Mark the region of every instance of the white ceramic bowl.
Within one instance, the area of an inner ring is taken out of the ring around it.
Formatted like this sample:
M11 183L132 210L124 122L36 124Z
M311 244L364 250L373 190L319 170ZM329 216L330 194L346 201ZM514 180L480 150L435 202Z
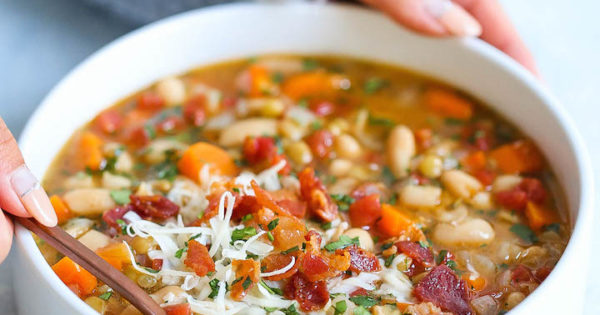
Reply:
M76 68L52 90L29 121L19 142L27 161L34 173L41 177L58 151L73 132L106 106L164 76L182 72L193 67L218 61L267 53L339 54L384 61L424 73L467 91L482 100L519 127L539 144L564 187L573 224L573 233L567 248L555 269L539 288L510 314L581 314L587 269L592 209L592 170L585 150L574 126L556 100L539 82L520 66L495 49L476 39L432 39L414 35L374 12L351 6L301 4L289 6L274 5L238 4L218 6L186 13L152 24L119 39L94 54ZM43 259L30 234L20 226L16 232L17 262L13 270L18 307L21 314L91 314L95 313L62 283Z

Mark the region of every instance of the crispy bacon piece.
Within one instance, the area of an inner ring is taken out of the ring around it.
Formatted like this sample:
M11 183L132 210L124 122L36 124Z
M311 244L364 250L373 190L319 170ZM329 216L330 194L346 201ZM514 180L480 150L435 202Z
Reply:
M321 129L316 131L310 135L306 138L306 142L315 156L321 159L326 158L332 150L333 142L333 136L331 132L325 129Z
M306 229L303 222L292 216L278 216L269 208L264 207L257 212L255 216L256 223L267 229L269 223L278 218L278 224L271 232L274 238L273 243L274 247L279 250L287 250L296 246L300 246L304 240L305 231Z
M382 208L381 210L380 198L378 194L372 194L357 200L349 206L349 215L352 226L362 227L363 226L370 226L374 224L381 216Z
M298 271L298 267L300 262L296 253L292 253L285 255L279 253L275 253L267 256L261 260L261 269L264 268L264 273L266 273L281 269L288 265L295 258L295 262L291 269L284 273L267 277L263 277L267 280L278 281L288 278L292 276Z
M128 212L133 210L130 204L122 206L116 207L103 213L102 220L107 223L107 225L117 230L120 230L120 226L117 222L117 220L122 219L124 215Z
M516 284L524 282L528 282L534 280L534 277L530 269L526 267L523 265L519 265L514 269L512 270L511 275L511 279L514 284Z
M289 174L291 168L289 163L284 155L278 153L278 148L276 144L275 139L271 137L262 136L260 137L248 137L244 140L243 149L243 156L246 161L257 170L261 170L277 164L282 160L286 160L286 165L283 169L279 171L279 174L284 175Z
M350 256L350 265L349 269L354 272L358 273L363 272L371 272L380 271L381 269L378 258L374 254L359 247L355 245L353 245L342 250L338 249L337 251L347 251Z
M179 206L174 203L165 197L160 195L144 196L140 196L131 194L130 199L131 205L133 210L141 216L147 218L161 219L163 220L176 215L179 211Z
M282 199L284 200L279 200L275 202L281 207L286 210L293 215L298 218L304 218L306 214L307 208L307 206L305 202L300 200L286 199Z
M205 107L206 97L202 93L201 95L197 95L193 97L186 101L183 107L183 115L186 120L194 126L200 126L204 124L206 118Z
M258 204L271 210L276 214L282 216L293 217L291 213L286 210L278 205L268 192L264 191L254 180L250 183L254 191Z
M337 217L338 211L337 204L334 203L321 182L315 175L313 168L306 168L297 175L300 182L300 190L302 198L307 202L307 206L310 214L317 217L323 221L327 222L331 222Z
M540 180L533 178L524 178L517 186L509 190L497 192L495 195L496 201L500 204L510 209L519 210L524 210L528 200L538 204L539 204L544 202L547 194Z
M207 247L198 242L194 240L188 242L187 258L184 260L184 264L193 270L198 276L202 277L206 275L210 272L215 271L215 264L213 260L209 254Z
M235 202L232 215L232 219L237 220L241 219L248 214L256 213L261 207L258 203L256 197L247 195L245 195L240 197L236 196Z
M305 254L300 258L301 260L299 267L299 271L301 271L308 280L312 282L319 281L334 277L347 270L350 268L350 255L348 251L336 251L334 254L320 249L320 246L322 239L320 234L314 230L310 230L305 236L306 242Z
M232 260L232 268L235 272L236 276L236 280L234 282L231 286L231 296L235 301L240 301L244 298L246 294L260 279L260 263L252 259L248 259L244 260Z
M457 315L470 315L474 314L468 302L468 295L464 281L460 280L448 266L441 265L436 267L419 282L414 288L413 293L417 300L423 302L431 302L445 311L451 312Z
M163 259L152 259L151 264L151 268L154 270L161 270L163 265Z
M302 273L296 273L286 284L284 287L284 297L287 299L295 299L299 304L302 311L307 312L320 310L326 305L329 300L329 295L325 281L310 282Z
M430 267L434 265L434 257L432 251L428 248L424 248L418 243L410 241L399 241L394 244L398 249L398 250L406 255L412 259L413 263L420 265L424 267Z
M187 303L183 304L169 305L163 308L167 314L168 315L190 315L192 314L190 305Z
M145 91L140 94L137 99L137 108L145 110L154 110L159 109L163 107L165 103L164 99L158 94L154 92L150 91Z

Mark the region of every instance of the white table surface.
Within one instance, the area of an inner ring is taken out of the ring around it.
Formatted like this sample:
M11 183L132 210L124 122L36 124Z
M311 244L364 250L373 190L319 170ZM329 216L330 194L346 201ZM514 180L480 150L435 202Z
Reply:
M105 44L136 27L106 15L83 5L78 0L1 0L0 6L0 114L17 137L26 120L44 96L66 73L87 56ZM541 72L547 83L562 102L579 127L593 159L596 182L600 182L600 66L600 0L500 0L534 54ZM11 266L11 257L0 266L0 314L8 315L16 314L12 296L11 269L19 266ZM585 310L585 314L600 314L600 271L593 269L589 273ZM600 261L600 246L600 230L594 234L592 250L592 262Z

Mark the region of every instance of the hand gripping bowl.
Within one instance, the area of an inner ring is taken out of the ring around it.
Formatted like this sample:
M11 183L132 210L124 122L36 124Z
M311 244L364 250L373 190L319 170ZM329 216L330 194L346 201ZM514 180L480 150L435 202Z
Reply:
M406 31L378 13L350 6L301 4L288 6L256 4L236 4L219 6L181 14L147 26L117 40L94 54L76 68L52 90L29 121L20 140L20 144L28 164L36 175L41 177L58 151L73 132L106 106L164 76L182 72L190 68L219 61L267 53L329 54L344 55L382 61L399 65L447 82L470 93L485 102L535 140L547 157L565 191L572 224L573 234L561 259L548 278L523 302L514 309L510 314L576 314L581 312L587 267L592 211L592 171L588 157L574 126L554 97L526 70L495 49L476 39L434 39L421 37ZM14 266L14 282L20 314L94 314L93 310L68 289L53 272L42 256L29 232L18 225L16 232L17 261Z

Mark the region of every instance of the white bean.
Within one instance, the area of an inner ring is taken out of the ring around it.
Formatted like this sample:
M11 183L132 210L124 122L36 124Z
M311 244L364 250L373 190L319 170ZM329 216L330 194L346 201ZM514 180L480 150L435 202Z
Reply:
M468 209L464 205L460 205L455 208L450 210L447 210L442 207L435 208L436 219L442 222L457 223L465 219L468 215Z
M516 291L515 292L511 292L507 297L505 302L505 306L509 309L513 308L518 304L522 302L526 296L522 292Z
M345 235L351 238L358 237L360 245L360 247L368 251L373 251L374 249L374 243L369 233L361 228L351 228L343 233L343 235Z
M178 151L182 151L186 149L187 145L178 141L166 139L158 139L153 141L148 145L144 151L144 157L145 161L151 164L156 164L164 161L166 156L166 152L171 150Z
M307 128L299 125L294 121L290 119L284 119L279 123L278 128L279 132L286 138L297 141L303 138L307 133Z
M87 232L78 238L79 242L80 242L90 249L90 250L95 251L100 248L104 247L110 244L110 238L106 235L102 233L92 229Z
M488 210L493 208L493 206L492 197L490 193L485 191L482 191L475 194L470 201L470 204L479 209L484 210Z
M440 176L443 170L443 163L442 159L438 156L429 154L425 156L419 165L419 171L427 177L432 178L436 178Z
M407 176L410 169L410 162L416 151L414 136L411 130L407 127L402 125L398 125L391 131L387 141L387 150L388 158L391 170L394 175L399 178Z
M69 191L63 197L69 208L73 212L78 215L96 215L115 207L116 205L110 195L110 191L108 189L94 188L82 188Z
M362 154L362 150L360 145L356 139L350 135L346 134L341 135L336 137L334 145L336 153L337 153L338 157L352 160L359 158Z
M354 164L350 161L345 159L335 159L330 163L329 167L329 171L331 175L336 176L343 176L347 174L350 170Z
M94 224L92 220L85 218L73 218L63 225L62 228L65 232L72 236L72 237L77 238L85 233L91 229Z
M441 223L436 226L433 235L434 239L443 245L452 246L468 246L473 247L480 246L483 244L488 244L492 242L495 236L495 232L489 223L483 219L475 218L462 222L457 225L453 225L446 223Z
M118 175L115 175L108 172L103 172L102 177L102 185L104 188L111 189L120 189L129 188L132 184L130 179L126 177Z
M313 158L312 152L307 144L303 141L297 141L290 144L286 146L286 152L289 158L295 163L299 165L304 165L311 162Z
M441 188L434 186L426 186L408 185L403 187L400 191L400 199L403 204L410 207L425 208L430 208L440 204L442 191Z
M259 118L253 118L249 119L238 121L229 126L221 132L218 142L221 146L230 147L240 145L242 144L246 137L251 136L251 137L262 136L275 136L277 133L277 121L273 119Z
M495 192L506 191L511 189L518 185L522 180L522 177L517 175L499 175L494 181L492 187L492 191Z
M156 86L157 93L163 98L168 106L181 105L185 101L186 95L186 90L183 81L178 78L174 77L167 77L158 82Z
M460 170L450 170L443 173L441 177L441 181L446 188L457 197L465 199L469 199L475 194L483 189L482 184L474 177Z
M93 177L83 172L79 172L74 175L71 176L65 180L64 184L66 189L70 190L74 189L83 188L93 188L95 185Z
M126 172L124 173L130 172L133 168L134 163L133 160L131 156L128 152L122 152L117 158L117 159L114 166L116 171L121 172Z

